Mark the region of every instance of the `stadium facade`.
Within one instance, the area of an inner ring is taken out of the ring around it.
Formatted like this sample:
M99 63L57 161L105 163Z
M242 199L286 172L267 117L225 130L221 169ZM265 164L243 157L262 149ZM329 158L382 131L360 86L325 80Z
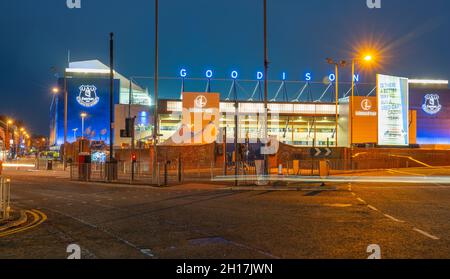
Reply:
M394 139L397 129L399 138L403 137L405 145L442 146L450 144L450 92L447 81L421 80L406 79L406 93L402 105L406 111L402 118L405 128L391 128L390 132L381 132L379 115L383 106L378 97L379 93L375 84L368 86L364 92L357 92L354 100L354 104L350 104L349 83L343 83L338 107L332 98L323 102L324 96L333 96L334 85L332 81L320 83L321 89L315 88L313 82L306 81L299 88L300 94L295 98L289 99L285 80L279 81L280 85L268 104L269 113L278 115L276 120L267 122L269 135L274 136L281 142L296 146L336 146L336 138L340 147L361 144L379 144L380 133L384 133ZM66 76L57 80L62 93L67 88L68 103L67 140L73 142L80 137L85 137L94 142L102 142L108 144L111 136L109 132L109 68L98 60L72 62L66 70ZM152 139L153 107L149 92L131 79L115 73L114 86L114 123L115 131L114 138L115 148L123 148L129 146L130 138L120 138L120 130L125 128L125 117L136 117L135 129L136 141L143 144L150 144ZM238 102L239 112L239 138L253 138L258 136L258 125L248 116L261 112L264 106L261 95L261 79L253 81L256 85L251 98L239 98ZM178 131L183 120L183 105L182 98L175 99L160 99L158 104L160 143L166 142ZM221 136L234 137L234 119L236 91L239 87L237 78L229 80L230 86L229 94L220 94L220 102L217 106L221 116L218 124ZM51 143L55 146L60 146L64 141L64 99L62 94L54 97L51 109ZM316 91L317 98L303 100L299 97L308 90ZM205 92L200 93L208 97L211 79L205 79L207 84ZM185 91L186 77L181 76L181 92ZM349 124L350 116L350 107L353 112L352 126ZM283 95L283 100L279 101L278 95ZM385 111L388 116L393 111ZM339 120L336 126L336 114ZM164 91L159 95L166 96ZM86 116L80 117L83 112Z

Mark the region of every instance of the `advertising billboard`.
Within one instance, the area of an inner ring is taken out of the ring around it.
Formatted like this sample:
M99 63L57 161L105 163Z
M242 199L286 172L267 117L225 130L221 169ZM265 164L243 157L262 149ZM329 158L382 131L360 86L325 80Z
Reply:
M399 77L383 75L377 75L377 93L378 115L378 145L385 146L409 146L409 140L408 131L409 125L408 121L409 101L409 90L408 79Z
M110 131L109 127L110 121L110 112L109 95L110 87L108 78L69 78L67 81L68 107L67 114L67 142L75 142L77 138L84 137L93 141L102 141L109 145L110 139ZM57 145L64 144L64 98L62 94L57 103L57 114L56 133ZM115 79L114 90L114 103L118 103L120 81ZM64 88L64 79L60 79L59 84L60 88Z
M427 144L434 145L439 144L443 144L447 145L450 144L450 89L437 89L415 88L410 90L410 109L417 111L417 143L422 145Z
M183 102L182 100L183 111L182 124L189 127L192 137L193 143L210 143L215 141L218 133L220 118L219 108L220 106L220 93L199 93L183 92Z
M354 99L355 105L354 103L353 118L352 125L353 125L351 134L353 138L352 143L354 144L358 144L377 143L377 138L378 110L376 97L369 97L355 96Z
M166 141L165 144L207 144L215 141L219 131L220 113L220 93L200 93L184 92L182 96L182 120L181 125L171 138Z

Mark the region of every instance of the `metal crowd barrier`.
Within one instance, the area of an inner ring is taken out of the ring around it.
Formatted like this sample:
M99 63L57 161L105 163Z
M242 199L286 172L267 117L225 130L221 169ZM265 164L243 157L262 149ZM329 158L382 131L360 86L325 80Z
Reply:
M4 220L9 218L10 208L10 179L6 178L0 177L0 220Z

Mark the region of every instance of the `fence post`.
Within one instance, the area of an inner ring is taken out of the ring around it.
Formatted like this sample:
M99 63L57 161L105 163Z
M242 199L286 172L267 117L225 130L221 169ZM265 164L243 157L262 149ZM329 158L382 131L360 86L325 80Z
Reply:
M164 186L168 186L168 161L165 161L164 166Z
M157 186L160 186L160 162L158 162L157 165L157 169L156 173L157 177L156 178Z
M2 212L0 220L1 219L8 219L9 217L10 205L9 207L10 201L10 180L8 179L0 178L0 211Z
M0 220L3 220L3 216L4 204L3 205L4 200L3 193L4 193L3 188L3 179L4 178L0 177L0 214L1 212L0 216Z
M178 183L181 183L182 179L182 166L181 157L179 157L178 162L178 171L177 175L178 179Z
M71 163L69 167L70 175L70 180L73 180L73 164Z
M7 194L6 211L5 216L7 220L9 218L10 208L10 197L11 193L10 195L11 190L10 183L10 179L6 179Z

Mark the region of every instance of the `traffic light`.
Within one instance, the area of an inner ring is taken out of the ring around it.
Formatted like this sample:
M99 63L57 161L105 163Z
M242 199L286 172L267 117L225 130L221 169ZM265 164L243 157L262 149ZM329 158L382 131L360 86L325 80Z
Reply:
M136 162L137 161L137 157L136 153L132 153L131 156L131 160L132 162Z

